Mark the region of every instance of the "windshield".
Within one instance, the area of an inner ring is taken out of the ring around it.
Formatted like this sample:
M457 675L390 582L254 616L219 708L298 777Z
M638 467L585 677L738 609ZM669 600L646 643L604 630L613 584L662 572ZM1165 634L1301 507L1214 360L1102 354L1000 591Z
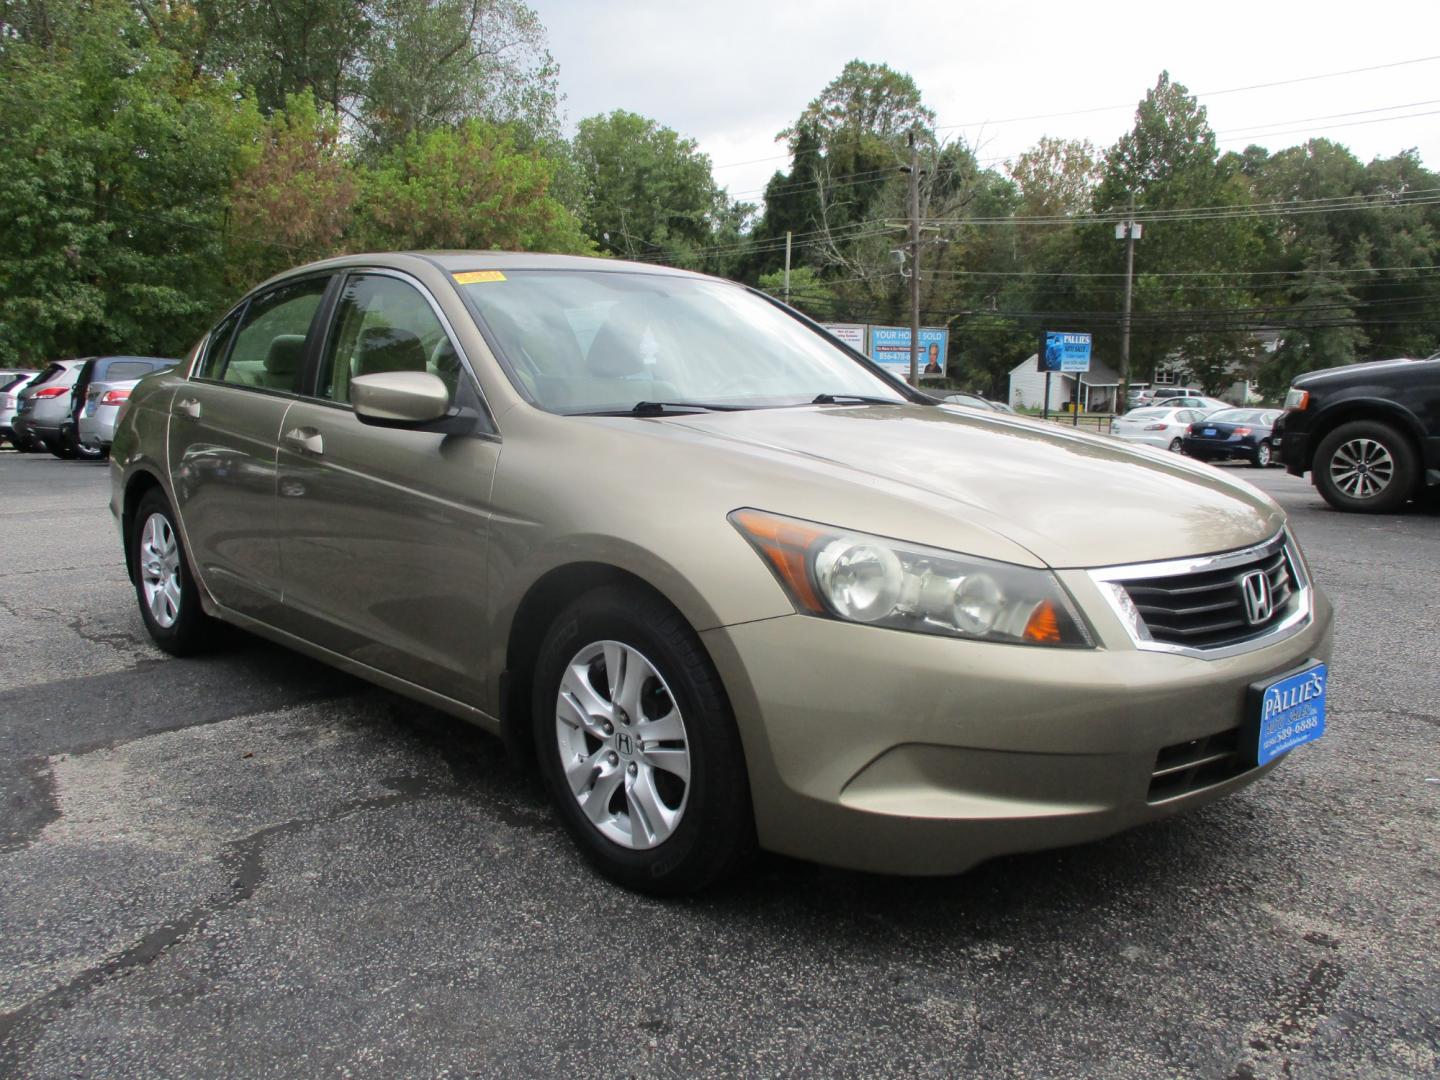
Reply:
M512 381L542 408L561 413L628 411L642 402L745 408L811 403L820 395L904 401L900 391L857 361L851 354L768 302L736 286L711 280L627 272L530 270L457 274L461 290L497 341Z

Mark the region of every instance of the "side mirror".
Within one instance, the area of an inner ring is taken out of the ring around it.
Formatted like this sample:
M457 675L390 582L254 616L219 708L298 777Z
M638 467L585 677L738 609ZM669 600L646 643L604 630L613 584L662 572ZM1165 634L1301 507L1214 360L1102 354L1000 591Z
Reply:
M444 382L434 374L417 371L390 371L354 377L350 383L350 396L358 419L363 423L395 427L423 426L445 418L450 410L450 393Z

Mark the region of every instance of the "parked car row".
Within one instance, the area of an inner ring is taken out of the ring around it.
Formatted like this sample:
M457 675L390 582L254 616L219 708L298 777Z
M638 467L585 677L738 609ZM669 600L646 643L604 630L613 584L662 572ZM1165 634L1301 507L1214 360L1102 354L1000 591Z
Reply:
M0 379L11 376L0 384L0 435L22 452L49 451L57 457L99 459L108 455L119 411L140 379L151 372L175 366L175 359L132 356L109 356L55 361L41 371L0 372Z
M1119 439L1180 453L1205 461L1244 459L1259 468L1269 467L1275 457L1272 430L1281 413L1278 409L1235 408L1212 398L1171 396L1151 405L1133 409L1111 422L1110 434Z

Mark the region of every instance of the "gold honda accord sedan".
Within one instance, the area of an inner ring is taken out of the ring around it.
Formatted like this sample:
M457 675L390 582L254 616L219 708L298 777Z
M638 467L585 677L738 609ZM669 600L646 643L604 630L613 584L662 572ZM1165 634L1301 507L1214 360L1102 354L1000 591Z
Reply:
M1209 466L1022 418L942 405L894 380L806 318L753 290L702 275L611 260L476 252L358 255L309 265L264 282L221 318L179 367L141 381L114 434L112 502L144 623L159 646L179 655L204 648L216 620L234 624L484 727L536 761L572 838L600 871L629 886L665 893L699 889L734 871L757 847L839 866L902 874L953 874L994 855L1086 841L1214 799L1254 780L1323 730L1332 617L1277 504Z

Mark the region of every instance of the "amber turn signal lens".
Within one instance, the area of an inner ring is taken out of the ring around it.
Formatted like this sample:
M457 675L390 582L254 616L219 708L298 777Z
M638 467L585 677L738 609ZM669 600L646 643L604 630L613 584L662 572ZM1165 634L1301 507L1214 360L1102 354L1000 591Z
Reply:
M1023 633L1025 639L1036 643L1059 644L1062 640L1058 615L1053 603L1047 600L1037 605L1030 615Z
M732 519L742 532L766 558L797 600L812 614L826 614L826 609L813 588L807 569L807 554L810 546L825 535L821 530L751 510L742 510L732 515Z

